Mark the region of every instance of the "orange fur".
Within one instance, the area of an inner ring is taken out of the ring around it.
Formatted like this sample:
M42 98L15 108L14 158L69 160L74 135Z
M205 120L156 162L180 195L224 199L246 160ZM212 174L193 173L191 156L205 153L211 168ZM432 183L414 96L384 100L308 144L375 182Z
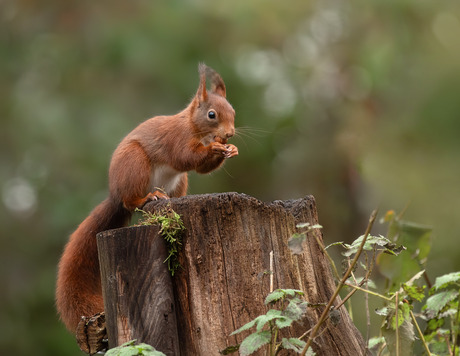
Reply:
M183 111L175 115L154 117L142 123L124 138L113 154L109 170L109 197L97 206L70 237L59 263L56 290L56 299L57 311L69 331L74 332L82 316L91 316L104 310L103 305L96 239L96 234L102 231L123 226L128 222L135 208L143 206L147 201L159 198L185 196L188 183L187 172L193 169L200 173L207 173L218 168L226 159L238 155L238 150L234 145L226 144L227 140L234 135L234 110L226 99L225 85L220 75L203 64L199 64L200 84L194 99ZM211 79L211 91L206 90L206 76ZM215 117L210 118L209 111L214 111Z

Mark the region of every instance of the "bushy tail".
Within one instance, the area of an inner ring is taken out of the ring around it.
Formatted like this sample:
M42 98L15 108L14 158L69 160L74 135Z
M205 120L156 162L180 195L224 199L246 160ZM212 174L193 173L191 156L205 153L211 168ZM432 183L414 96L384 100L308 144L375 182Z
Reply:
M104 310L101 286L100 273L97 249L96 234L103 231L124 226L128 223L131 214L118 203L108 198L98 205L80 225L70 237L62 255L58 268L56 292L56 304L58 313L69 331L74 333L82 316L91 316Z

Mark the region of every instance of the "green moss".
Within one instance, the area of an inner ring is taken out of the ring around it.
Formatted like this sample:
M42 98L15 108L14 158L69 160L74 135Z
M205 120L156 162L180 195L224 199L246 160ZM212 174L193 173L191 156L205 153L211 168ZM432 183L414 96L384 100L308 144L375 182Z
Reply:
M175 273L180 267L180 264L178 258L178 252L180 251L182 244L182 232L186 229L179 214L177 213L168 205L167 207L156 213L148 212L141 209L137 209L135 210L142 213L142 217L136 226L149 225L158 225L160 228L159 232L167 243L168 255L164 262L168 264L168 269L173 277Z

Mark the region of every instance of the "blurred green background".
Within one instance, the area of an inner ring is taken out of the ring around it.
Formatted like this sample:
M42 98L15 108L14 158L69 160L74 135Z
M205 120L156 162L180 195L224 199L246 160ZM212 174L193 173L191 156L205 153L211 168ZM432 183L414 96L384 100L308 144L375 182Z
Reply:
M240 135L231 141L239 147L240 156L228 162L223 169L206 177L191 173L190 194L238 190L264 200L299 198L309 193L315 196L326 242L355 239L364 229L372 208L401 210L409 202L406 218L434 226L433 248L428 265L429 277L460 269L460 250L456 244L460 228L459 209L460 187L460 2L419 0L293 1L254 0L212 1L199 0L177 1L41 1L0 1L0 230L0 355L81 355L72 337L57 320L53 304L56 265L69 234L107 194L107 170L110 157L118 142L141 121L158 114L174 114L186 106L198 86L197 64L200 60L215 68L226 81L228 98L236 110Z

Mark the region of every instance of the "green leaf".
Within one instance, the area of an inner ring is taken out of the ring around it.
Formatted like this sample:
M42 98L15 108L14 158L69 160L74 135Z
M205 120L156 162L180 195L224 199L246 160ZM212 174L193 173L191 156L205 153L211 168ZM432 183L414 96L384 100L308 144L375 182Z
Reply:
M303 316L305 313L308 306L308 302L306 302L298 298L293 298L289 303L285 310L283 311L282 315L287 317L293 320L294 321L300 320Z
M375 248L382 251L396 255L397 255L406 248L403 246L398 246L393 243L388 239L386 237L369 235L363 247L364 250L371 250ZM357 252L362 242L364 235L362 235L354 241L351 245L347 244L342 244L343 247L347 249L347 251L341 253L346 257L349 257Z
M105 355L108 356L167 356L161 352L156 350L153 346L143 343L135 345L136 340L132 340L117 347L112 349L108 350Z
M288 317L280 317L275 320L275 323L278 328L279 329L280 329L291 326L294 320Z
M254 352L264 345L270 343L271 339L271 335L270 331L263 331L257 332L252 334L245 338L241 344L239 350L241 356L249 355Z
M413 355L413 346L415 339L415 335L414 330L411 319L407 319L398 327L399 335L399 355L409 356ZM381 330L386 342L389 353L392 356L396 355L396 333L392 328L388 328L384 326Z
M223 355L228 355L238 351L240 346L239 344L237 345L233 345L229 346L223 350L220 350L219 353Z
M451 353L445 340L444 338L444 340L431 342L429 345L430 347L431 355L450 355Z
M286 294L293 297L297 294L302 296L303 295L305 294L300 290L294 289L282 289Z
M398 327L399 327L407 320L411 320L410 317L410 305L406 303L402 303L399 305L398 312ZM394 331L396 328L396 318L395 314L391 319L391 327ZM393 313L394 314L394 310Z
M241 332L247 330L251 328L256 324L257 320L257 318L255 318L238 329L234 331L230 334L231 336Z
M403 283L402 288L409 298L413 299L414 300L421 301L424 299L425 295L424 291L424 287L419 287L414 285L410 285Z
M368 348L371 349L379 345L384 343L385 341L384 337L383 336L381 337L374 337L370 338L368 344Z
M433 319L428 320L425 333L426 333L429 331L434 331L435 336L436 335L439 328L440 328L444 325L445 321L443 318L440 319L435 318Z
M297 338L283 338L281 343L283 348L288 350L292 350L298 353L302 352L302 351L306 344L305 342Z
M386 316L389 314L390 309L387 307L382 307L384 308L375 309L375 312L377 315Z
M267 296L265 300L265 304L274 303L285 297L286 293L281 289L276 289L268 295Z
M406 282L406 284L412 286L414 282L423 276L425 272L425 270L422 270L420 271L414 275L411 279Z
M450 286L454 284L457 285L457 283L460 279L460 272L451 272L453 273L446 274L442 276L436 278L435 285L434 283L433 289L436 290L442 289Z
M288 241L288 246L292 254L297 255L302 254L303 250L303 245L307 238L307 237L306 233L294 233Z
M283 317L281 310L271 309L265 314L259 316L254 319L233 332L229 335L234 335L243 331L247 330L251 328L255 325L257 325L256 329L258 333L260 331L261 331L266 324L268 322L274 319Z
M256 328L257 332L260 332L266 324L268 322L274 319L276 319L282 317L281 313L283 313L279 310L273 309L271 309L264 315L262 315L256 318L257 322L257 326Z
M427 299L426 304L425 315L430 319L434 318L447 304L458 297L459 291L455 289L451 289L437 293L433 295Z
M276 289L268 295L267 296L265 300L265 304L274 303L288 296L294 297L296 294L300 295L304 295L304 294L301 290L291 289Z

